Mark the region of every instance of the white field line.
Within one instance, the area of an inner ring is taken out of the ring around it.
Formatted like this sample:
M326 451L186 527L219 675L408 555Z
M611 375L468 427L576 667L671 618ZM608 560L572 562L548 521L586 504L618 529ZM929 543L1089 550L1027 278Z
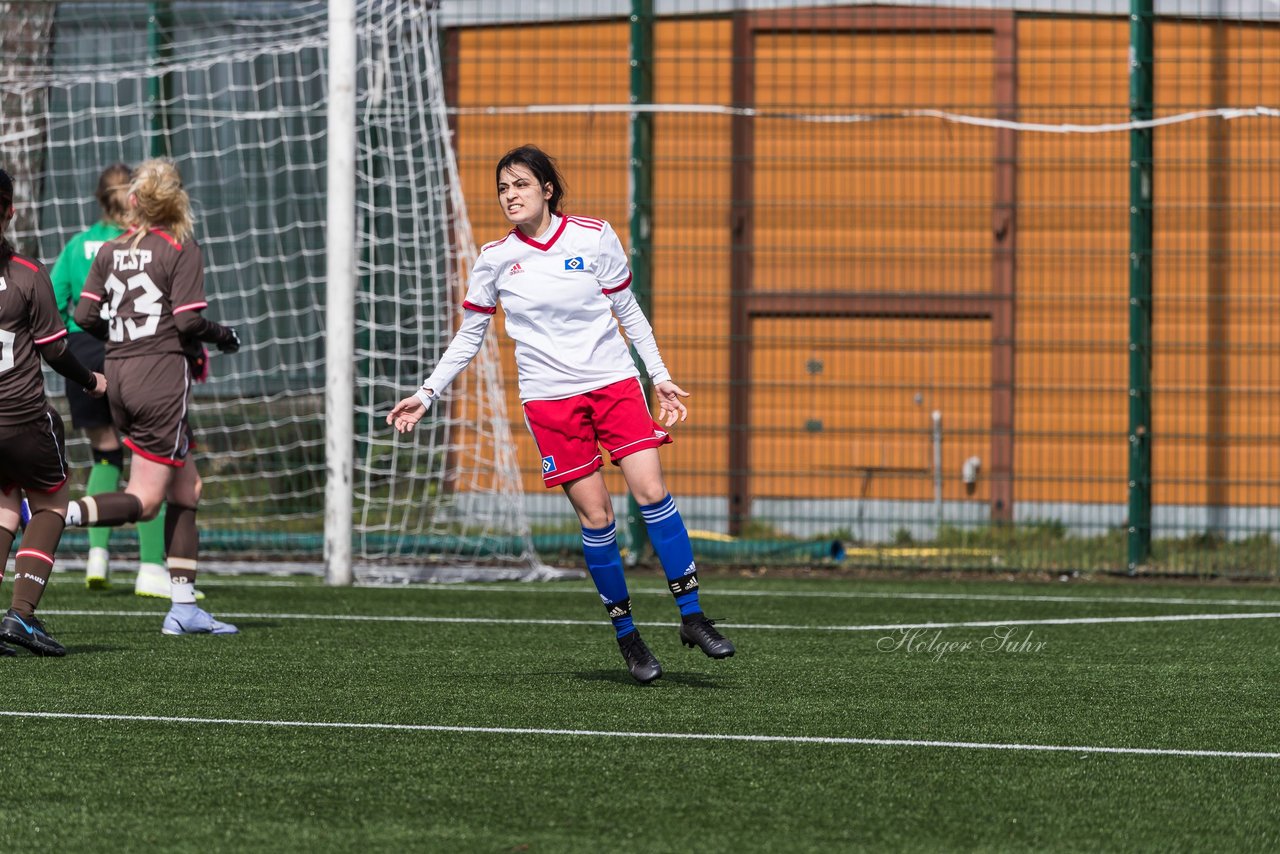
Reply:
M198 587L240 587L244 586L293 588L308 587L321 589L322 585L316 582L301 582L282 579L260 579L256 578L232 579L221 579L202 576L198 582ZM84 587L84 577L69 577L61 572L57 572L47 580L47 584L73 584ZM137 576L126 573L117 573L113 571L111 577L113 585L125 590L135 582Z
M783 591L723 589L717 586L707 594L714 597L823 598L946 601L993 601L1058 603L1143 604L1212 606L1217 605L1271 607L1280 606L1280 599L1225 599L1173 597L1108 597L1014 594L979 594L857 591ZM466 583L460 584L420 585L356 585L363 588L390 589L459 590L489 592L550 593L594 592L593 588L581 585L548 587L530 586L517 587L507 586L498 587ZM671 595L666 589L644 589L633 592L665 596Z
M736 630L754 630L842 632L889 631L913 629L971 628L988 627L1110 624L1271 619L1280 618L1280 612L1237 613L1058 618L846 625L805 625L734 623L730 621L718 621L719 625ZM474 618L407 615L376 615L234 612L218 611L217 617L229 619L260 619L439 624L596 626L609 624L603 620ZM161 611L130 611L41 609L40 615L101 617L134 617L159 618ZM660 627L674 627L680 624L671 622L655 623L645 624Z
M739 590L716 587L708 594L717 597L797 598L944 601L973 601L1087 604L1138 604L1255 607L1279 607L1280 599L1227 599L1186 597L1088 596L1013 594L984 594L862 591L794 591ZM595 591L589 586L522 582L516 587L500 581L484 584L458 583L397 584L356 583L355 588L363 589L437 593L459 591L495 593L576 594ZM237 577L222 578L205 575L198 582L198 587L267 587L329 589L315 581ZM83 579L55 574L49 583L68 584L83 584ZM633 590L633 595L670 596L666 588ZM119 581L132 581L132 576L124 574Z
M216 725L447 733L685 740L702 741L900 747L923 747L977 750L992 750L1221 758L1280 759L1280 752L1096 746L1092 745L1064 745L840 737L701 733L639 732L546 728L454 726L448 725L267 720L21 711L0 711L0 716L21 718Z

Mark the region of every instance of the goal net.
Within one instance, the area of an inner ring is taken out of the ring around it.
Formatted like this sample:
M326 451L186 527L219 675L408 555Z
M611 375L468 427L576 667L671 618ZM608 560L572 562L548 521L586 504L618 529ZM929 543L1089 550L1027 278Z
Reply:
M237 355L213 355L210 381L195 390L193 413L205 486L201 510L202 550L208 557L316 569L323 542L325 472L324 391L333 373L324 361L326 312L350 312L355 324L354 365L352 548L357 576L470 572L507 577L540 574L519 484L494 337L414 436L398 437L383 421L393 403L419 385L452 336L474 248L450 142L439 53L436 3L362 0L357 4L355 234L357 296L351 305L325 305L328 21L325 2L0 3L1 161L16 176L20 215L11 234L20 247L52 265L65 242L99 217L92 193L104 166L161 155L175 158L195 207L197 237L204 251L211 318L236 327L246 345ZM72 462L87 463L87 445L71 443ZM48 373L51 395L60 401L61 379ZM127 530L112 542L128 548Z

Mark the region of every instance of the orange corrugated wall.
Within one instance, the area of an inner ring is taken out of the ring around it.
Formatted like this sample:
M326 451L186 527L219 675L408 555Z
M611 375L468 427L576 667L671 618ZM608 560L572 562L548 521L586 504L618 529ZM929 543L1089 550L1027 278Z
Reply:
M1027 135L1019 136L1016 406L1016 501L1123 502L1127 476L1128 135ZM921 120L896 126L803 126L756 120L756 287L985 290L990 284L989 234L990 132ZM779 320L756 321L753 363L757 385L752 464L756 496L855 497L868 486L865 470L928 468L927 416L911 400L912 377L944 389L929 404L947 412L944 470L953 473L968 454L988 457L989 326L985 321ZM663 455L673 493L723 495L727 489L730 119L720 116L667 114L655 119L653 313L661 347L677 381L690 390L693 418ZM1157 131L1154 461L1156 503L1202 503L1209 500L1205 373L1207 276L1208 203L1210 122ZM777 34L757 36L757 103L824 98L828 112L874 101L889 109L951 105L968 98L975 112L990 114L990 36L942 33ZM1227 132L1229 197L1236 209L1224 239L1241 260L1229 266L1230 307L1224 328L1231 343L1223 424L1246 438L1226 448L1226 504L1267 503L1257 482L1280 479L1280 455L1274 451L1275 397L1255 392L1280 384L1280 369L1250 342L1271 339L1280 317L1249 309L1249 297L1274 290L1275 270L1249 260L1274 249L1280 226L1275 189L1250 171L1250 163L1280 157L1280 134L1239 121ZM627 26L625 21L466 29L458 32L457 103L462 106L627 102ZM627 118L612 115L458 116L457 147L476 242L494 240L508 230L494 199L493 164L509 147L532 141L557 156L569 181L568 211L609 219L627 244ZM1123 121L1127 115L1126 20L1025 18L1017 26L1019 116L1026 121ZM730 104L732 26L728 19L661 20L655 28L655 100L662 103ZM1205 104L1212 23L1161 21L1157 46L1157 76L1157 104ZM1260 61L1232 63L1238 89L1261 103L1280 103L1280 79L1259 78L1280 56L1277 27L1231 27L1232 50ZM520 421L510 343L501 337L508 399L526 490L541 490L536 449ZM866 206L830 208L822 164L832 158L856 161ZM873 497L931 499L931 478L895 476L875 480ZM913 189L945 178L957 205L941 209L912 208ZM830 241L865 253L856 270L834 268L820 251L793 251L797 244L816 249ZM817 63L840 70L840 85L815 92ZM945 497L985 500L985 485L968 495L953 481ZM940 176L937 164L949 160L961 165ZM823 432L804 430L816 418Z

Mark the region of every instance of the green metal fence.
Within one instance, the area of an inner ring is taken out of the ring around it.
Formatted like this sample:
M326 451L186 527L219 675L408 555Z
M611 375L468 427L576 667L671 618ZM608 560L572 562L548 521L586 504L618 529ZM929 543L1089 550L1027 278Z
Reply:
M693 417L664 456L673 490L707 554L737 562L829 563L835 553L848 565L1275 576L1280 570L1280 406L1279 297L1274 270L1280 250L1280 26L1274 6L1189 4L1157 16L1150 2L1119 4L856 6L838 3L571 3L533 12L526 4L494 0L448 7L450 99L473 228L481 241L505 231L489 187L492 163L510 146L533 141L557 155L570 183L570 210L609 219L626 235L666 359L693 397ZM551 532L570 521L561 495L539 495L531 451L525 485L537 524Z

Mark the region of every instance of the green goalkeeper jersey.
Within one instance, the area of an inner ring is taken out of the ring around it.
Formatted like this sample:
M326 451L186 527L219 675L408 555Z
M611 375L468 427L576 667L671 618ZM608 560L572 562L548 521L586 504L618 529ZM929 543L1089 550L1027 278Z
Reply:
M106 242L122 234L125 228L105 221L100 221L74 238L63 249L50 273L57 305L67 329L71 332L84 331L73 320L74 311L94 259L100 247Z

